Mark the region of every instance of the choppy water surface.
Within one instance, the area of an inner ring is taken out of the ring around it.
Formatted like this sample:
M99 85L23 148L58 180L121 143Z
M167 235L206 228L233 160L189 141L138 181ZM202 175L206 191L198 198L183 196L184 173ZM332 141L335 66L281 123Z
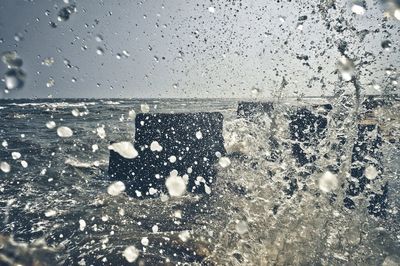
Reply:
M400 122L398 118L399 102L394 99L387 100L391 103L375 109L367 115L363 107L357 105L357 99L339 98L329 99L334 108L326 115L328 123L326 137L307 150L316 157L312 164L298 165L290 148L293 143L289 133L290 111L293 105L306 105L313 101L278 101L272 114L251 120L236 116L237 102L232 100L16 100L1 100L0 105L0 159L3 163L0 172L0 243L0 260L10 263L56 265L124 265L138 252L139 256L133 263L144 265L202 264L207 265L400 265L399 188L400 152L399 148ZM217 164L218 175L209 195L186 195L177 199L164 197L142 200L130 198L124 193L114 196L106 192L111 182L107 179L107 171L110 141L133 141L135 112L147 111L154 112L218 111L223 113L225 145L231 164L224 168ZM357 139L357 124L378 123L383 141L380 149L382 170L377 178L371 180L363 192L352 197L355 209L344 208L343 200L347 197L346 189L352 181L351 174L353 146ZM384 216L377 217L367 213L371 192L381 194L385 183L389 188ZM321 186L321 178L329 172L334 174L334 181ZM73 134L70 138L68 130L60 131L60 127L69 127ZM295 179L296 189L289 189Z

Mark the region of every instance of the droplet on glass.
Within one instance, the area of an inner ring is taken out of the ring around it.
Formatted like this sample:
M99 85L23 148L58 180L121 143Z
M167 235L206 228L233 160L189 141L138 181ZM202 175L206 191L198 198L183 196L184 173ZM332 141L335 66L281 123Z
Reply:
M48 57L46 58L42 61L42 65L49 66L49 67L53 65L54 63L54 58L52 57Z
M10 68L19 68L23 65L23 61L15 51L9 51L2 53L1 59L3 63L7 65Z
M59 11L57 19L60 21L65 21L69 20L69 19L71 15L72 14L76 12L76 6L74 5L70 5L65 7L64 7Z
M382 41L381 45L384 50L386 51L390 51L392 46L392 45L391 41L387 40L383 41Z
M354 13L358 15L364 15L365 13L365 8L360 4L354 4L351 9L353 13Z
M8 173L12 170L11 169L10 165L6 162L1 162L0 165L0 171L1 169L4 173Z
M49 88L53 87L55 84L55 80L53 78L49 78L49 79L46 84L46 87Z
M71 137L73 135L73 131L68 127L64 126L62 126L58 128L57 131L58 136L65 138Z
M98 42L102 42L103 40L103 39L102 35L96 35L95 40Z
M9 90L18 89L23 87L25 83L25 79L26 75L21 69L10 69L5 73L4 77L4 81L7 89Z
M103 55L104 54L104 50L102 48L98 47L96 51L97 54L99 55Z

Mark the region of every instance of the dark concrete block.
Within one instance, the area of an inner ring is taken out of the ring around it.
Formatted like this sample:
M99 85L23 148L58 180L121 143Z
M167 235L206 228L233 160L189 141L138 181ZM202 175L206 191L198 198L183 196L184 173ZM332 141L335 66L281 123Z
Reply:
M298 143L292 144L292 152L295 157L297 162L302 166L308 163L312 163L316 160L316 156L307 154L302 147L316 147L322 139L326 138L327 122L327 118L323 115L318 114L307 108L303 107L299 108L289 115L290 120L289 125L290 138ZM327 104L327 109L323 108L326 110L330 110L331 106ZM325 107L323 106L317 106L320 107Z
M347 208L352 209L356 207L351 197L364 193L370 199L369 203L368 212L373 215L379 217L385 217L386 215L388 189L387 182L382 188L382 193L378 194L374 192L369 192L366 186L375 180L379 179L379 176L373 180L369 180L365 175L365 170L367 165L372 165L379 173L383 173L382 160L382 154L381 150L382 140L378 125L374 124L358 124L358 134L357 139L353 147L352 156L351 176L358 181L349 181L349 185L346 191L347 197L345 198L344 203Z
M214 165L218 160L216 153L225 154L224 143L222 134L223 126L223 116L219 113L215 112L211 113L143 114L137 114L135 122L136 130L134 147L139 153L138 157L131 159L125 159L114 151L110 151L109 175L112 180L119 180L124 182L127 188L128 195L136 196L135 191L140 191L143 196L147 196L148 192L151 187L161 192L166 193L165 180L170 174L171 170L177 170L180 176L187 174L189 179L187 190L196 193L204 193L205 190L204 183L196 186L195 181L198 176L204 177L206 185L210 186L215 178L216 172ZM151 151L150 146L153 141L157 141L162 147L162 151ZM176 156L176 162L170 163L169 156ZM196 137L197 131L202 133L201 139L198 133ZM191 167L191 171L187 170Z

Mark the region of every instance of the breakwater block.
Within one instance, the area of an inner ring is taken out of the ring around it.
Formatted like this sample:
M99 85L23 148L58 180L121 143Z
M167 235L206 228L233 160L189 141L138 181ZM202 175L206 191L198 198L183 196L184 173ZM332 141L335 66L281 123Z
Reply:
M164 113L144 114L137 114L135 121L135 137L134 146L139 155L133 159L127 159L111 149L110 153L109 168L108 172L111 180L124 182L128 194L135 197L155 197L163 193L168 193L165 183L172 171L187 180L186 190L195 193L205 193L212 184L216 175L215 163L219 161L219 156L224 156L225 152L223 137L223 115L217 112L183 113L168 114Z

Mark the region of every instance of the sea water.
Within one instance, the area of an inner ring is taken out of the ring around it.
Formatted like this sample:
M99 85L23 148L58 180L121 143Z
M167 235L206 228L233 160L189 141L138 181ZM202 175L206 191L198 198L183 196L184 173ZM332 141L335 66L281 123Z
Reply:
M306 147L316 158L311 165L299 166L291 148L293 141L289 134L290 112L295 106L310 106L321 100L311 99L276 100L272 114L259 116L250 120L237 115L238 100L204 99L139 99L66 99L0 100L0 245L0 254L14 263L28 264L39 262L45 265L308 265L400 265L399 188L400 155L399 142L400 137L399 102L393 98L388 105L373 110L373 118L366 117L354 101L341 97L325 99L334 107L326 116L328 121L326 138L313 147ZM227 155L216 167L219 173L206 196L187 193L180 197L162 197L140 200L125 195L123 184L112 184L107 175L110 142L134 142L134 114L142 112L193 112L198 111L215 111L224 114L224 138ZM357 204L354 209L346 208L343 203L349 182L354 181L350 174L353 143L357 140L357 123L367 123L369 118L380 125L383 140L381 148L383 171L378 176L371 168L366 175L372 179L365 191L352 199ZM382 193L382 186L388 183L387 205L384 218L368 214L368 204L371 193ZM292 180L296 180L297 188L288 194ZM338 137L347 140L338 148ZM336 171L332 172L332 165L336 165Z

